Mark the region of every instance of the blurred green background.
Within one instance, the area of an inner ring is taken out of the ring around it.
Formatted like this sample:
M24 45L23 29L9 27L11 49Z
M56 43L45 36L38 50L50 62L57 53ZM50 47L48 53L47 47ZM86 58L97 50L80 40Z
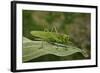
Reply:
M45 31L43 30L45 29L49 29L47 30L51 31L53 24L56 27L58 32L61 33L67 34L71 37L72 41L77 47L85 50L89 56L87 58L83 57L80 53L77 53L73 55L65 57L60 57L53 55L45 55L35 59L31 60L30 61L30 62L45 61L51 61L66 60L75 60L80 59L78 60L83 59L90 59L91 57L91 49L90 45L91 47L90 40L91 42L90 38L91 40L90 34L91 36L90 32L91 34L90 30L91 24L90 26L91 22L90 24L91 20L90 21L91 17L91 14L89 13L83 13L67 12L60 12L44 11L36 11L28 10L24 10L22 11L23 17L23 36L28 38L32 40L34 40L34 39L30 33L30 31L37 30Z

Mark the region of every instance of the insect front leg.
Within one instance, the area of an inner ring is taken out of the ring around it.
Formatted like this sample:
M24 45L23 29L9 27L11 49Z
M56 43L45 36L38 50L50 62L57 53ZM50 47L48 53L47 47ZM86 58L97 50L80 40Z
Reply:
M44 41L42 39L41 46L38 48L40 49L44 48Z

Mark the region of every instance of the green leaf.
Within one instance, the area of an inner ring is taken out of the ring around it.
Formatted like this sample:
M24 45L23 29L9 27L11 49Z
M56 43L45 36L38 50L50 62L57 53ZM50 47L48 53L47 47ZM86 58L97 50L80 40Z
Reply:
M82 53L81 49L80 49L76 47L71 46L65 47L54 45L49 43L45 41L32 41L24 37L23 38L23 53L22 58L23 56L23 62L30 61L28 60L34 59L47 54L50 54L58 56L68 56L78 52ZM42 48L42 44L43 42L43 46Z

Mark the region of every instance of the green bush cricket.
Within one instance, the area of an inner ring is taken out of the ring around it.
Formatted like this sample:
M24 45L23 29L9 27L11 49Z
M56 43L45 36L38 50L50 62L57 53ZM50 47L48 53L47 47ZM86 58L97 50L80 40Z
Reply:
M60 46L65 46L71 43L70 40L69 35L58 33L55 27L54 28L56 32L52 32L51 30L51 32L47 30L48 31L31 31L32 36L39 38L43 41L46 41L52 44Z

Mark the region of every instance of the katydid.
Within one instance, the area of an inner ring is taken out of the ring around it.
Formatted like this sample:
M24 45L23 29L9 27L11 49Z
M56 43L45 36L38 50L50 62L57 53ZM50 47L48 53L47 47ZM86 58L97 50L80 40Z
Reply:
M58 33L57 33L56 27L55 30L56 32L44 31L31 31L32 36L40 38L42 41L46 41L51 43L55 45L57 45L60 46L58 45L63 46L61 45L65 46L71 43L70 40L70 39L69 35Z
M37 37L44 41L53 42L57 43L66 44L69 42L69 36L65 34L62 34L53 32L49 32L37 31L31 31L32 36L33 36Z

